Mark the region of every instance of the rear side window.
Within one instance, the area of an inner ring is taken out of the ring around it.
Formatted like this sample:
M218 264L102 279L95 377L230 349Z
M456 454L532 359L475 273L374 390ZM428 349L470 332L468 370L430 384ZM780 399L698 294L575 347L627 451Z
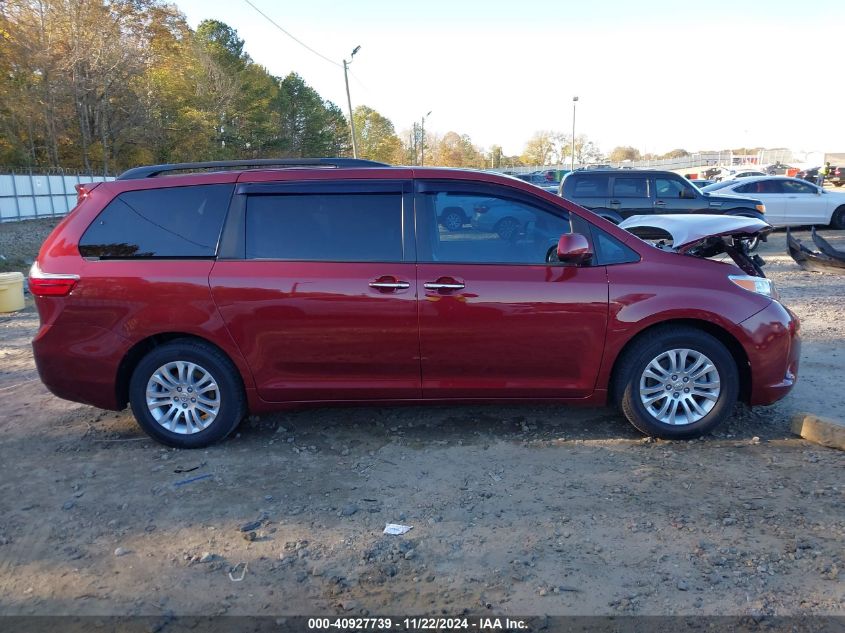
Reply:
M613 197L630 198L649 198L648 183L648 179L641 177L616 177L614 181L613 190Z
M229 184L163 188L124 192L111 201L86 231L80 240L79 249L82 256L115 259L150 258L198 258L215 256L220 234L234 186Z
M402 198L400 193L320 194L287 194L249 195L246 207L246 258L309 261L362 262L401 262L403 257L402 230Z
M574 183L568 187L569 191L568 195L573 198L607 197L608 193L608 176L594 176L592 177L577 177L573 179Z

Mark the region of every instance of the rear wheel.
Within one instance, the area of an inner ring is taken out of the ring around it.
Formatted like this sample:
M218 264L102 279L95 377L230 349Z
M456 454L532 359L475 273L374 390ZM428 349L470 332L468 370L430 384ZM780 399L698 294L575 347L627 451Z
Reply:
M738 397L739 387L738 371L732 356L722 343L712 336L694 328L680 326L660 328L637 341L624 352L617 369L613 386L617 401L624 415L638 429L645 434L666 439L687 439L697 437L710 432L729 417Z
M466 219L462 211L457 209L445 209L441 216L440 222L447 230L452 232L459 231L465 223Z
M831 227L835 229L845 230L845 206L841 206L836 209L832 215L831 222Z
M142 429L154 439L166 445L181 448L197 448L207 446L224 438L239 424L246 411L244 394L237 370L228 358L214 347L192 339L179 339L153 349L139 362L132 375L129 388L130 404L135 417Z

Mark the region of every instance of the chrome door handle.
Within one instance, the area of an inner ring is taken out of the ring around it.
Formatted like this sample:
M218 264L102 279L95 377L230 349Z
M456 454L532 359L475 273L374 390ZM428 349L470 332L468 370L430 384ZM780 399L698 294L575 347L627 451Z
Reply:
M659 200L654 202L655 206L665 206L666 203L663 201Z
M452 290L461 289L465 288L465 284L457 282L453 283L425 282L424 285L425 288L431 290Z
M390 282L374 281L369 283L369 287L377 289L406 289L410 287L410 283L402 281Z

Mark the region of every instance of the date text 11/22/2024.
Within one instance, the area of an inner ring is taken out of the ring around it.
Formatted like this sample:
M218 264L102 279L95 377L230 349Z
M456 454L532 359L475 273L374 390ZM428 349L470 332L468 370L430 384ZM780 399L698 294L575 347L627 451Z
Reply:
M525 630L528 626L525 620L519 619L489 617L477 618L414 617L410 618L365 617L357 618L308 618L308 630L399 630L403 631L444 630L473 630L482 631L505 630Z

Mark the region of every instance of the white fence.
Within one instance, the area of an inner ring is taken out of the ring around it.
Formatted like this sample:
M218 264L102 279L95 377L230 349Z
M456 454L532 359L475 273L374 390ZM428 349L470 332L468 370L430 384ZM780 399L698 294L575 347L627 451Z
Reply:
M115 180L111 177L84 175L42 175L26 173L20 174L0 174L0 222L6 222L47 217L57 217L65 215L77 204L77 193L74 187L78 184Z

